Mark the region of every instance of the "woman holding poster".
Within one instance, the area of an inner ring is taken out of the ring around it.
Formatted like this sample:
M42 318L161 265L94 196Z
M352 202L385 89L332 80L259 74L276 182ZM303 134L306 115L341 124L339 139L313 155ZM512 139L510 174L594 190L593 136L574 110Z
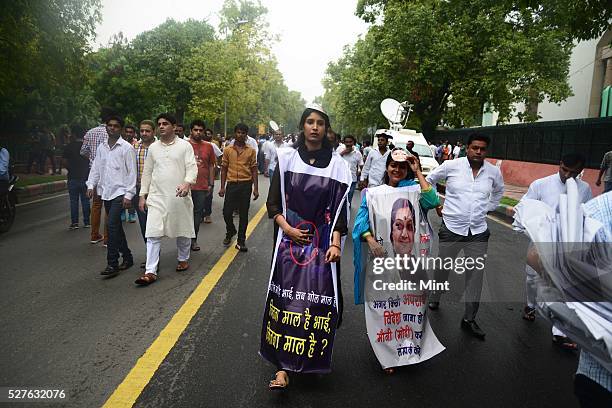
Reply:
M366 190L353 228L355 279L355 304L365 303L366 326L371 345L384 370L390 374L394 372L394 367L418 363L434 356L444 350L430 326L426 316L426 291L423 286L427 287L426 259L430 252L432 230L427 219L426 211L435 207L440 203L437 194L422 175L417 158L402 149L394 149L387 159L383 185ZM365 277L361 276L362 242L367 243L369 252ZM393 262L386 261L387 257L392 258Z
M260 355L275 365L278 371L269 385L270 389L283 389L289 384L288 371L303 373L327 373L331 371L331 360L334 337L342 305L337 268L340 260L343 236L347 234L348 218L346 200L352 179L347 163L334 151L326 136L330 125L328 116L319 105L312 105L305 110L300 121L301 132L294 148L278 148L278 163L272 179L267 202L268 216L274 219L276 235L262 329Z

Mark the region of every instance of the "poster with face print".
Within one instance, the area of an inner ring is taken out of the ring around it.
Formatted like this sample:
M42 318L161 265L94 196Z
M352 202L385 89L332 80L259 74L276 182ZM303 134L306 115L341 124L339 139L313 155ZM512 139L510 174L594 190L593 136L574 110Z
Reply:
M427 267L427 258L431 253L432 230L425 214L421 211L419 203L420 189L418 185L396 188L386 185L368 189L366 196L370 219L371 232L376 240L385 249L385 256L379 259L369 254L365 280L365 309L367 333L371 345L382 367L387 368L418 363L434 356L444 350L444 346L439 342L427 319L427 287L431 271Z

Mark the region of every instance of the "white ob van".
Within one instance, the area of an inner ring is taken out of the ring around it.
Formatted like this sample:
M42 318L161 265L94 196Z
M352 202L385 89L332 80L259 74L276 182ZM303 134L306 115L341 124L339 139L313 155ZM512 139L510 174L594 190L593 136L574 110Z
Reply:
M417 133L415 130L402 128L404 129L396 130L379 129L375 134L385 133L391 135L393 138L389 141L396 147L406 149L406 145L408 141L414 142L414 146L413 150L419 155L423 175L426 176L434 169L439 166L438 162L434 159L434 154L428 144L422 133ZM375 149L377 145L376 141L373 146Z

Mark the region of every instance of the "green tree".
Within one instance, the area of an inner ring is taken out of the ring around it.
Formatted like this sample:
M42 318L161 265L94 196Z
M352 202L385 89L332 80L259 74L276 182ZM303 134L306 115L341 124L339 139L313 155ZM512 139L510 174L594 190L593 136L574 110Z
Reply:
M10 7L5 7L0 17L0 51L3 57L0 61L0 109L3 113L2 122L10 121L19 128L29 119L43 120L51 125L70 121L74 115L87 115L75 101L91 95L86 86L87 73L84 55L89 49L89 43L94 38L96 25L100 20L100 0L58 0L38 1L16 0L11 2ZM89 103L84 109L89 109Z
M362 127L380 122L378 105L384 97L393 97L402 101L407 100L415 106L411 124L429 135L440 122L456 126L470 126L476 124L485 106L491 106L500 113L500 120L505 121L514 115L512 105L518 102L535 103L546 99L557 103L572 95L567 81L569 61L572 45L567 32L558 27L554 29L531 9L504 2L458 0L450 2L438 0L388 1L361 0L356 12L365 20L373 23L365 37L346 50L343 58L329 66L325 82L326 92L339 121L344 124L350 122ZM534 120L533 115L522 117L527 120Z
M205 43L195 49L181 71L180 81L188 85L193 96L189 105L188 114L194 117L203 117L211 123L224 123L225 105L227 101L227 121L229 130L238 122L244 122L252 126L259 124L266 124L272 119L291 129L295 128L298 120L296 111L303 109L304 103L299 94L290 92L286 86L270 48L273 38L268 31L268 25L265 19L266 9L258 2L227 0L220 13L221 18L220 29L226 37Z
M494 5L500 6L507 10L509 14L514 13L529 13L533 19L539 22L548 29L563 32L568 40L572 41L593 39L601 35L606 29L610 28L610 22L612 18L612 9L608 0L494 0L480 3L487 8ZM385 12L386 5L393 2L389 0L358 0L356 14L368 22L374 23L379 16ZM407 0L406 2L417 2L421 0ZM439 3L437 0L432 3Z
M168 110L175 113L179 121L183 120L184 113L192 98L190 86L179 79L181 70L188 62L193 50L205 43L214 41L214 29L205 21L188 20L184 22L179 22L170 19L153 29L142 33L129 42L120 33L113 38L107 47L102 48L91 56L91 68L94 77L92 83L96 96L102 105L114 107L129 119L135 121L154 116L162 110Z

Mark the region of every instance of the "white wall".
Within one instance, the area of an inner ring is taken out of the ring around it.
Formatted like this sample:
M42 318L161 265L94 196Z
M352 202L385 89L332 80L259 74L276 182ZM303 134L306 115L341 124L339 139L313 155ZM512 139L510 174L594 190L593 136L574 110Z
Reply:
M570 60L569 81L574 96L570 97L559 105L545 101L540 104L538 108L538 114L543 117L540 121L568 120L572 119L587 118L589 109L591 88L593 79L594 65L596 50L598 39L580 42L574 49Z
M537 121L549 121L579 119L588 117L591 89L593 78L595 56L598 39L578 43L574 48L570 59L569 78L568 78L570 86L574 95L559 104L552 103L545 100L538 107L538 113L541 118ZM525 108L524 104L515 104L516 112L523 112ZM496 123L498 116L497 112L493 112L493 125ZM513 117L509 123L520 123L517 118Z

